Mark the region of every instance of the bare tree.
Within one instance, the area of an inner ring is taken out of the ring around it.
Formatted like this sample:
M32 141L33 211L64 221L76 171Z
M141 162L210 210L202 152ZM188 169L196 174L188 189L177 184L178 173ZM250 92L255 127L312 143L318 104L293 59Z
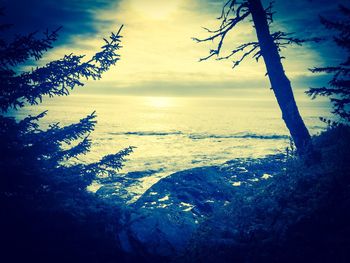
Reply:
M200 42L212 41L217 39L218 43L215 49L211 49L209 55L199 60L202 61L215 56L217 60L228 59L240 55L238 59L233 62L233 68L237 67L246 57L251 56L258 61L262 57L264 61L272 88L282 113L282 117L300 154L308 152L312 146L310 135L298 110L294 97L291 84L285 73L281 60L282 58L279 53L281 49L290 44L295 44L300 45L307 41L319 41L316 38L304 39L295 38L290 34L280 31L271 33L269 24L273 21L272 3L265 9L260 0L245 0L241 2L234 0L229 0L224 5L219 19L221 23L219 28L215 30L205 29L211 35L203 39L194 38L195 41ZM256 31L257 41L245 43L237 47L227 55L223 56L220 53L226 36L236 25L247 19L251 17Z

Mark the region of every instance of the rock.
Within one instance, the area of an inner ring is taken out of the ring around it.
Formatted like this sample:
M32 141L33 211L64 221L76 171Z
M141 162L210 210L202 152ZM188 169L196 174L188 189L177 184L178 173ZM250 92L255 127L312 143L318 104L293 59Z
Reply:
M111 183L111 184L104 185L99 188L96 192L96 196L97 195L105 200L107 200L112 203L118 205L125 205L128 201L132 199L134 195L121 187L120 188L120 184L115 184Z
M171 257L184 251L196 230L202 222L219 211L224 206L234 201L238 191L241 196L246 196L244 191L258 182L265 182L276 173L280 169L275 165L282 162L277 155L274 159L274 165L269 165L272 159L235 159L220 166L200 167L175 173L160 180L150 188L134 203L129 205L127 218L123 222L123 231L119 233L119 240L122 248L128 253L164 257ZM269 178L265 178L264 174L268 174Z
M199 223L212 213L231 199L235 190L228 179L220 168L216 166L210 167L202 167L175 173L161 180L144 193L133 205L133 211L128 222L124 225L128 235L128 242L125 241L126 235L118 237L131 246L135 251L143 247L146 253L161 256L170 256L182 252L185 248L192 235L198 227Z
M119 205L125 205L130 202L136 197L137 199L138 194L129 190L131 188L135 188L142 184L142 180L141 179L145 177L151 176L156 173L162 170L160 169L158 170L151 170L137 171L131 172L124 174L120 174L119 177L107 178L100 179L100 183L103 185L95 192L99 197L109 201L110 202Z

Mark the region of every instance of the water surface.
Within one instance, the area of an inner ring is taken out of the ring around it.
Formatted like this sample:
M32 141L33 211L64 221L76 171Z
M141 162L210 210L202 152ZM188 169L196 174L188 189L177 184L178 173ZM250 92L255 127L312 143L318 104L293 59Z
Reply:
M67 97L48 100L42 104L21 110L17 115L18 118L48 110L48 115L40 122L44 126L54 122L59 122L63 125L75 122L94 111L98 114L96 130L90 135L93 142L91 152L79 159L88 162L97 160L104 155L116 152L127 146L134 146L138 148L129 157L123 172L151 170L157 171L154 176L147 179L143 184L146 188L162 177L174 172L193 167L219 164L234 158L259 157L274 153L283 152L290 142L288 132L281 118L281 114L274 99L226 98L155 97L84 95L72 95ZM299 102L299 107L307 126L313 135L319 132L326 126L319 120L319 116L326 116L329 111L327 103L312 103L308 100Z

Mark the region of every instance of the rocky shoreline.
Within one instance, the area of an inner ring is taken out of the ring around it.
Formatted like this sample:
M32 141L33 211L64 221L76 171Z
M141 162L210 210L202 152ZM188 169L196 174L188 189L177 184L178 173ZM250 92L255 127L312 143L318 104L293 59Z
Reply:
M160 180L147 190L136 202L130 203L134 195L124 190L132 184L137 184L142 177L152 175L151 172L127 174L115 182L108 182L97 191L97 195L118 205L126 205L125 214L122 218L122 229L118 234L120 245L125 252L132 253L142 253L162 257L173 256L183 252L201 223L215 214L230 203L238 192L243 191L248 187L252 187L256 184L263 183L282 171L285 163L285 155L279 154L256 159L248 158L231 160L221 165L195 168L174 173Z

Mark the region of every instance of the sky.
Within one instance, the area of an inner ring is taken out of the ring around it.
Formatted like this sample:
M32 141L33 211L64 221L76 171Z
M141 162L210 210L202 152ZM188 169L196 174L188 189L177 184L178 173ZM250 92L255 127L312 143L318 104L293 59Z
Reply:
M250 96L249 89L263 89L268 91L269 85L263 62L256 63L254 59L249 58L237 68L232 69L232 61L218 61L214 59L201 62L197 61L208 54L210 48L215 48L215 43L196 43L192 38L209 36L202 27L215 29L220 21L216 19L219 15L223 4L221 0L84 0L3 0L1 5L5 7L6 18L2 18L16 25L9 33L28 33L34 31L38 32L63 26L54 49L47 53L41 61L41 65L70 53L92 55L103 44L102 38L108 36L111 31L116 32L120 26L124 25L122 32L123 37L122 42L123 47L120 51L121 60L103 76L101 81L89 81L85 87L73 92L82 93L91 93L164 96L229 96L240 92ZM337 3L347 4L347 0L299 0L293 1L275 0L276 15L273 29L281 29L288 32L296 32L296 36L329 36L330 32L326 31L319 23L319 15L330 17L337 17ZM290 47L281 54L287 58L283 62L287 75L291 79L294 89L302 91L311 86L324 85L327 77L311 74L307 69L315 66L331 64L337 61L342 53L329 42L318 44L307 44L301 47ZM255 33L251 21L247 20L232 31L224 42L223 55L238 45L255 39ZM262 2L267 5L267 1Z

